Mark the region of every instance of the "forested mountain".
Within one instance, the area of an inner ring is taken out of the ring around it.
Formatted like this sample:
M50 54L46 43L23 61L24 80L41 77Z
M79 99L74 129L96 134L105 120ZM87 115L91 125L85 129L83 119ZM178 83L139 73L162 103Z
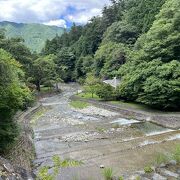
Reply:
M44 46L47 39L52 39L57 35L61 35L64 31L64 29L59 27L53 26L49 26L41 24L28 24L9 22L0 22L0 30L1 28L5 29L5 33L7 37L20 37L24 39L25 43L26 46L30 48L30 50L38 52L40 52Z
M50 41L47 41L42 53L45 55L54 54L56 57L56 63L63 80L68 81L76 80L82 82L88 73L92 73L97 77L104 79L116 76L121 79L121 83L116 93L118 98L130 101L134 101L146 104L158 108L180 108L180 28L180 0L112 0L112 6L104 7L102 17L95 17L83 27L74 25L69 32L64 34L60 37L56 37Z

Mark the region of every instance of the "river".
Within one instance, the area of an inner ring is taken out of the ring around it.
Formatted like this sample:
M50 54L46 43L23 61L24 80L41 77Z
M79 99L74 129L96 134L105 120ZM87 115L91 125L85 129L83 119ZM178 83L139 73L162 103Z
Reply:
M62 93L41 99L40 101L45 109L42 115L37 118L36 122L33 126L34 134L34 140L36 155L36 159L34 162L36 168L35 171L41 167L47 165L52 166L52 158L54 155L58 155L62 158L68 158L82 161L83 165L76 167L62 169L57 179L64 180L71 180L75 179L86 180L90 179L97 180L102 180L102 171L99 166L112 167L116 175L120 175L131 172L143 169L143 167L153 162L156 152L169 152L179 142L180 136L180 131L178 130L163 129L162 127L158 127L156 131L146 133L146 131L141 130L146 125L138 126L136 121L135 126L130 126L127 122L118 111L104 109L103 107L98 107L91 105L85 109L79 110L72 108L69 104L71 96L76 93L79 88L76 84L71 84L69 85L62 85L61 87L63 91ZM153 125L152 129L156 129Z

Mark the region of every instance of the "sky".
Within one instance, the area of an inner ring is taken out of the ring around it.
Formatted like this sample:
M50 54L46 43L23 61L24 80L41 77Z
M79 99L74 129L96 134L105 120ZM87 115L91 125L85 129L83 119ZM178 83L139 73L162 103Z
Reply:
M40 23L48 25L53 25L66 28L70 26L74 22L77 24L85 24L94 16L101 15L102 9L104 6L110 4L109 0L0 0L0 21L8 21L20 23Z

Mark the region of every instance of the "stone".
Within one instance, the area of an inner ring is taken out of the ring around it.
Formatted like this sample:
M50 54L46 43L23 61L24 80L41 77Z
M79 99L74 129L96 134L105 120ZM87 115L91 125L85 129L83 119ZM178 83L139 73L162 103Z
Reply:
M101 170L102 169L106 167L104 165L100 165Z
M142 175L146 174L145 173L144 171L137 171L137 174Z
M167 178L163 176L159 175L161 174L154 173L152 179L153 180L167 180Z
M129 180L135 180L139 177L141 177L137 175L133 175L129 177Z
M141 177L141 179L139 180L150 180L150 179L145 177Z
M154 171L157 169L153 166L151 166L151 169Z
M170 177L178 178L180 176L178 174L171 171L165 169L161 169L160 172L162 175Z
M163 163L162 163L158 166L161 168L163 168L167 166Z
M8 163L7 163L3 165L6 170L11 173L15 171L14 170L13 166L12 166Z
M169 160L169 164L174 165L178 164L177 163L175 160L171 160L170 162Z

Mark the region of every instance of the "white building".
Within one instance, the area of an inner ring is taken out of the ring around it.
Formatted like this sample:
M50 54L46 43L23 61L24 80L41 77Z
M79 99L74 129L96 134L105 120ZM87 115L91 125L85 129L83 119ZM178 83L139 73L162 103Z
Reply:
M117 86L119 86L121 81L115 77L113 78L115 79L108 80L104 80L103 82L112 86L112 87L117 88Z

